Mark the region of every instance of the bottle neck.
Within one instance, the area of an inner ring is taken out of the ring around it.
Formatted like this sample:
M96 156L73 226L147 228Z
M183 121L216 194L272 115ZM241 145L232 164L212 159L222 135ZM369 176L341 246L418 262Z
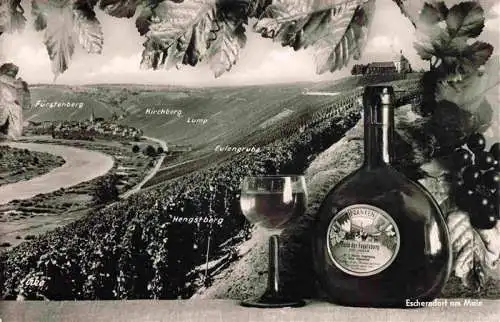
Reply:
M365 97L364 126L364 154L365 158L364 163L364 168L373 168L390 165L393 160L393 153L394 117L394 113L392 105L392 97L381 95L380 98L375 100Z

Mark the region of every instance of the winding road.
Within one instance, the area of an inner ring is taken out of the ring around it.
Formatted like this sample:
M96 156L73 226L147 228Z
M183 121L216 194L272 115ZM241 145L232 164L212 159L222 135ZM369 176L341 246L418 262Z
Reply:
M65 164L47 173L29 180L17 182L0 186L0 205L6 204L15 199L22 200L30 199L38 194L44 194L59 190L61 188L67 188L88 181L106 174L114 166L114 161L112 157L103 153L66 146L60 145L31 143L15 142L7 142L0 145L7 145L13 148L26 149L31 151L48 153L62 157L65 161Z
M157 174L165 160L165 154L164 154L160 156L160 157L156 162L155 166L153 168L143 180L132 188L121 195L120 198L125 199L129 197L129 196L138 192L139 192L146 183Z
M143 180L132 188L121 195L120 198L125 199L141 190L145 184L157 174L164 162L166 156L165 153L168 152L168 147L165 141L157 138L147 136L143 136L142 138L148 140L158 143L163 148L164 152L156 162L155 166L151 170Z

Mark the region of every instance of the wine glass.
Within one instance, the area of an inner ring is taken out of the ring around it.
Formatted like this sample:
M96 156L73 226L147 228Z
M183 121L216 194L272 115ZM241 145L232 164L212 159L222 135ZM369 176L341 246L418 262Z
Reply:
M302 215L305 211L307 203L307 197L305 179L302 175L275 175L271 176L261 176L245 177L242 182L240 204L242 212L249 221L271 232L272 234L269 240L269 256L268 279L267 288L265 292L260 298L241 302L241 305L251 307L275 308L282 307L299 307L305 305L304 301L300 299L293 299L282 292L279 283L280 279L279 274L279 239L278 235L291 218Z

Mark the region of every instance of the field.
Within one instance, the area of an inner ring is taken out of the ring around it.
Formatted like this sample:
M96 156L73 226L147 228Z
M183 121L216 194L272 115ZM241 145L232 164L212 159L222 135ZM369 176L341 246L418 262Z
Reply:
M64 160L61 158L48 153L35 152L13 148L4 145L0 145L0 186L9 183L13 183L22 180L27 180L33 177L41 175L63 164Z

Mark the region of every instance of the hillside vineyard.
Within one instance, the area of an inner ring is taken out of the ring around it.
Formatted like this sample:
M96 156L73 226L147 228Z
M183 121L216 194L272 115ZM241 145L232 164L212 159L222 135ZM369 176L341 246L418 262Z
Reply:
M117 201L65 226L43 234L0 255L0 264L2 277L1 298L14 299L21 295L24 299L79 300L130 299L167 299L188 298L203 287L210 286L218 272L239 259L238 248L250 235L251 230L239 208L239 184L244 176L277 173L304 172L314 157L342 138L360 119L359 91L345 91L327 104L302 110L264 129L254 128L229 146L259 147L259 153L215 153L213 149L219 142L208 148L213 153L177 168L161 170L149 183L149 187L123 200ZM418 92L418 79L395 82L398 86L397 104L410 103ZM210 243L210 266L206 266L207 243ZM192 218L197 214L203 216L203 220ZM223 219L223 225L212 224L218 222ZM197 220L199 224L188 224Z

